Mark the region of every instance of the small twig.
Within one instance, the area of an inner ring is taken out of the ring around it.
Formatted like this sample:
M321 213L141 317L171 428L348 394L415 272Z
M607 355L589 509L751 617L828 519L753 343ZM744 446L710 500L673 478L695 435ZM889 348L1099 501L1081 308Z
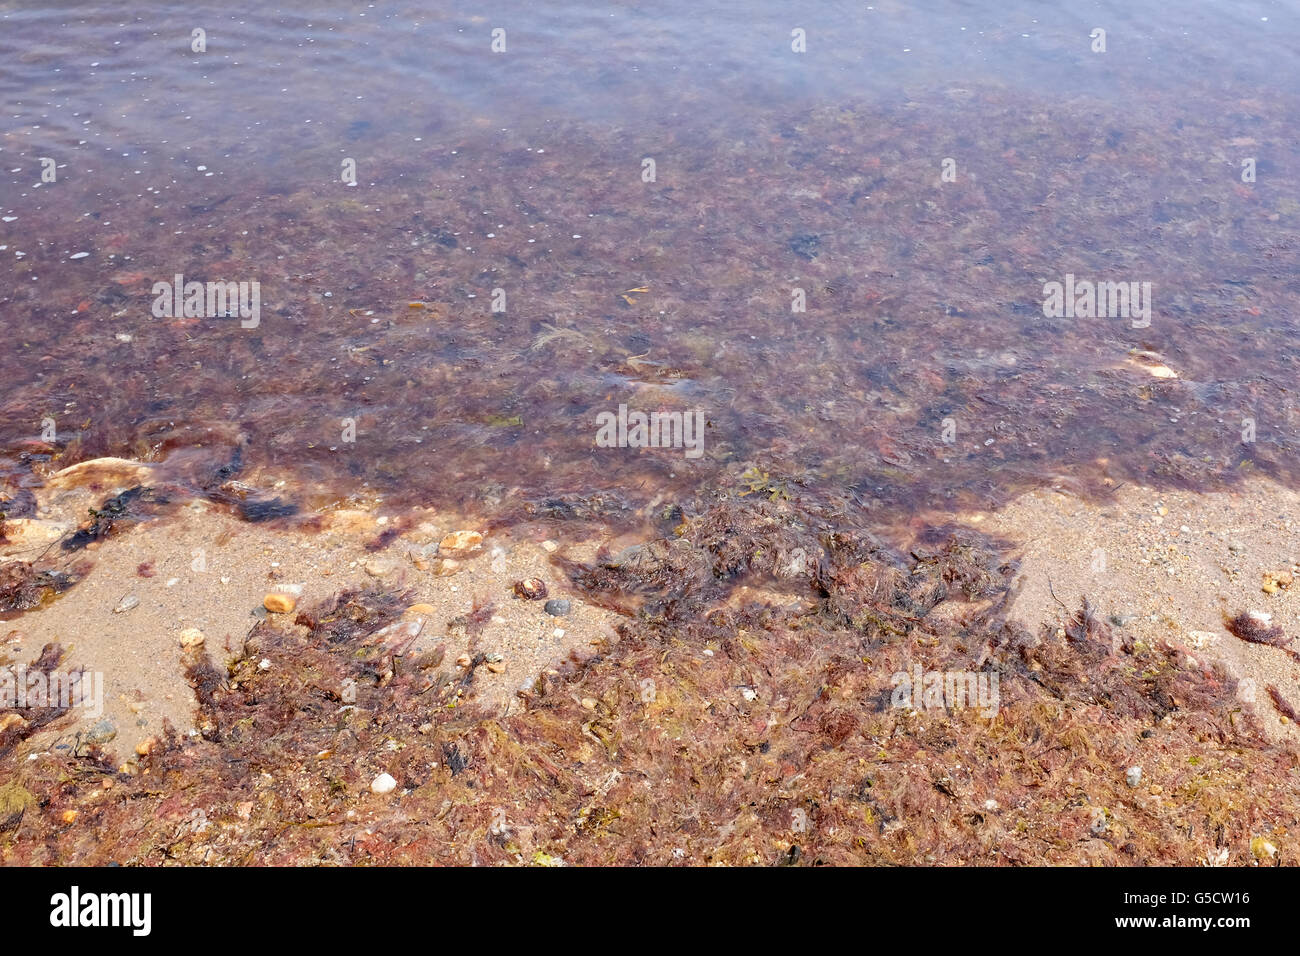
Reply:
M1050 577L1046 575L1049 586L1049 591L1052 597L1067 615L1070 615L1071 613L1064 603L1056 596Z

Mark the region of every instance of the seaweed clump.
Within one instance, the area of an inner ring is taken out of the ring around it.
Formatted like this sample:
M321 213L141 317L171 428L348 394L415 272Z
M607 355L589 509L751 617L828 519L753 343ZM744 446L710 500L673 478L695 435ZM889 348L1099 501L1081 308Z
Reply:
M68 572L45 570L38 570L32 563L21 561L11 561L0 566L0 614L24 612L42 606L55 595L67 590L76 583L76 577Z
M1276 647L1284 648L1291 643L1292 639L1286 637L1281 627L1269 624L1266 619L1247 612L1241 612L1226 621L1225 626L1230 633L1244 641Z
M1270 624L1269 617L1250 612L1242 612L1225 621L1225 629L1243 641L1279 648L1294 660L1300 661L1300 654L1289 646L1293 642L1292 638L1287 637L1281 627Z
M88 508L89 520L62 542L63 551L74 551L82 549L91 543L107 538L138 518L136 506L155 499L151 489L137 485L107 499L97 508Z
M65 651L58 643L46 644L38 658L18 671L0 670L0 761L10 755L20 743L47 726L52 724L66 713L70 703L77 700L83 675L79 670L58 675L57 669L64 659Z

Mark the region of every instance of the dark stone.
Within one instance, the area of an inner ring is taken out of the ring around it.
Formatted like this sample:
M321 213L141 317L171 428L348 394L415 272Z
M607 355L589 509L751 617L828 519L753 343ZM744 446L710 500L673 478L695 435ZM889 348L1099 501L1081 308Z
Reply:
M116 738L118 731L112 720L104 719L97 722L86 731L83 737L84 743L101 745L110 742Z
M819 252L820 238L816 235L806 234L792 237L788 244L791 251L809 261L813 260Z

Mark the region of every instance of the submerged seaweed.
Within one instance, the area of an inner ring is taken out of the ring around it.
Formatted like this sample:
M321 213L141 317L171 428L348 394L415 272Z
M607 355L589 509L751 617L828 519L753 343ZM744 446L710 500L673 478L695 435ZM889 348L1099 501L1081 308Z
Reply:
M1223 72L1098 70L1078 31L965 31L966 4L872 10L875 50L864 65L857 7L826 5L817 56L791 58L779 4L724 5L703 30L697 10L675 3L599 19L608 68L591 86L568 4L529 12L554 55L529 58L529 83L458 44L429 59L418 5L396 0L387 15L291 41L269 21L230 21L223 34L243 58L276 63L284 82L231 89L179 58L158 60L148 21L125 23L118 66L176 88L175 102L141 104L135 83L74 85L54 99L11 94L76 66L75 29L57 4L0 37L16 80L3 95L26 157L63 156L76 169L53 189L16 189L4 269L0 412L0 522L35 512L33 489L52 468L111 454L168 466L169 480L256 523L354 498L482 514L485 526L555 522L572 532L656 529L654 540L588 561L556 558L576 595L625 617L617 638L540 675L503 714L476 700L477 635L493 611L486 597L447 628L472 642L466 665L444 668L445 648L409 657L403 594L359 589L255 626L228 660L185 652L200 736L167 732L124 769L62 753L0 757L0 857L4 862L257 863L1195 863L1248 856L1252 826L1300 826L1295 750L1266 740L1224 672L1112 632L1084 600L1063 627L1030 631L1003 620L1011 573L992 541L932 528L907 556L885 545L886 534L921 511L983 510L1051 481L1102 498L1126 481L1211 488L1251 473L1300 480L1294 381L1297 97L1273 82L1296 55L1277 30L1251 34L1234 13L1109 14L1161 55L1212 63L1225 42L1258 52ZM1065 273L1153 283L1160 303L1148 328L1117 317L1048 318L1040 294ZM151 313L153 283L182 271L264 282L261 322ZM596 417L625 403L707 419L702 448L594 447ZM913 669L1000 687L995 713L895 694ZM195 112L245 111L201 179L190 151L159 147ZM154 496L139 486L107 499L62 546L75 552L144 517ZM18 562L0 569L0 613L36 607L67 580ZM363 146L366 189L327 188L305 156L336 156L342 143ZM318 52L363 78L354 101L319 83ZM1281 631L1237 616L1234 635L1293 652ZM78 140L84 113L114 117L96 141ZM408 110L412 76L435 91L429 110ZM636 175L650 143L660 154L661 180ZM1266 178L1247 186L1234 166L1249 152ZM1140 761L1151 787L1137 793L1119 770ZM387 797L369 791L380 772L399 782ZM961 173L938 178L947 153Z
M140 506L153 503L165 503L166 499L154 493L152 489L141 486L134 486L103 501L99 507L89 509L89 520L62 542L62 550L75 551L85 548L88 544L108 537L140 518Z
M73 573L54 570L38 570L33 563L22 561L11 561L0 566L0 615L23 612L37 608L53 597L73 586L79 578Z

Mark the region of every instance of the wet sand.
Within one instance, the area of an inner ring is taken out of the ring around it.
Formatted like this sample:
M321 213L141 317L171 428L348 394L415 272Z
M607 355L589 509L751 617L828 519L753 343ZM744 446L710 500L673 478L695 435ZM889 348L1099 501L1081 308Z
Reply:
M142 742L161 733L165 719L183 734L195 734L195 695L185 676L181 632L195 627L204 633L204 647L218 664L237 655L248 632L269 615L262 602L269 593L291 593L304 608L351 588L374 586L410 594L406 623L417 631L400 649L410 659L445 643L448 662L478 652L501 657L476 670L473 698L505 713L519 688L530 686L537 675L572 655L590 655L593 646L617 638L611 626L619 616L588 604L570 592L551 560L553 553L584 560L596 552L598 541L552 541L528 526L487 535L480 546L445 563L438 555L440 540L451 531L467 529L463 519L422 510L408 516L408 530L381 540L390 517L354 507L325 513L322 532L288 529L240 521L215 504L196 500L183 505L175 515L139 522L64 559L58 546L102 499L126 489L118 481L148 474L150 467L106 460L69 468L42 493L38 518L10 522L10 542L0 546L0 562L56 556L57 564L89 566L84 578L46 607L0 624L0 660L15 666L36 657L45 644L56 641L69 651L63 670L82 667L104 675L103 718L112 722L117 737L104 745L127 761ZM89 708L75 708L58 727L31 738L35 750L72 746L97 723ZM551 598L570 600L571 611L561 617L547 614L544 600L525 600L512 593L515 581L541 578ZM487 605L495 605L482 631L472 638L452 621ZM293 613L272 616L292 621Z
M303 606L351 588L377 585L410 594L408 618L418 632L403 652L412 658L445 642L449 661L478 649L502 659L479 674L473 697L506 713L516 693L556 664L616 639L620 616L580 600L551 559L555 555L590 561L602 544L627 545L630 537L557 542L528 526L494 534L444 569L437 542L466 519L422 511L408 516L405 530L373 548L393 517L359 508L325 512L323 532L278 528L239 520L211 502L195 500L170 517L144 521L91 546L77 559L89 569L83 580L48 606L5 623L3 652L13 665L35 656L44 644L57 641L69 650L67 664L104 674L104 715L116 729L114 748L126 758L168 721L182 733L195 734L195 694L185 678L181 631L198 627L215 661L236 655L246 634L268 615L262 600L269 593L292 593ZM1265 480L1254 480L1233 491L1193 493L1124 485L1105 503L1089 502L1063 490L1044 489L1021 496L1001 511L927 516L936 526L946 520L994 537L1016 565L1006 618L1032 631L1045 624L1063 628L1086 598L1109 626L1156 646L1179 647L1206 665L1221 661L1235 679L1251 678L1239 696L1271 735L1300 740L1300 730L1274 707L1266 688L1273 684L1287 702L1300 705L1300 665L1284 649L1250 644L1229 634L1224 620L1245 610L1265 613L1288 635L1300 634L1300 587L1264 589L1273 574L1300 574L1295 522L1300 519L1300 494ZM101 460L69 469L52 481L35 520L10 522L10 542L0 547L0 563L49 553L106 494L125 490L117 481L147 474L147 466ZM801 599L784 590L741 584L728 603L798 608ZM549 597L568 597L572 610L561 618L544 613L544 600L522 600L511 591L515 582L536 577L546 582ZM71 721L32 739L40 747L68 747L97 719L74 709ZM475 644L451 622L485 604L496 605Z
M1300 635L1300 588L1276 586L1264 591L1270 576L1300 574L1300 495L1271 481L1254 479L1233 490L1200 493L1127 485L1117 488L1111 502L1088 502L1066 491L1045 489L1024 495L999 512L958 516L970 525L1011 543L1011 554L1019 563L1008 616L1031 628L1045 622L1063 625L1087 597L1100 617L1144 642L1182 647L1198 662L1222 661L1234 677L1254 680L1238 694L1270 734L1300 739L1295 723L1279 713L1266 689L1273 684L1293 708L1300 703L1300 664L1283 649L1248 643L1227 632L1224 619L1252 610L1265 614L1290 637Z
M1296 677L1277 649L1244 645L1213 627L1221 606L1270 609L1283 628L1295 623L1287 595L1255 595L1257 574L1284 559L1294 497L1263 483L1200 498L1121 486L1108 506L1049 491L1024 496L1000 513L963 515L967 528L1002 537L1019 566L1008 592L995 554L966 546L916 550L910 562L872 537L809 527L801 506L747 496L743 485L627 559L611 556L631 540L548 541L536 525L493 531L448 574L437 551L466 518L355 507L334 510L296 529L236 520L209 502L178 500L76 553L64 566L82 580L50 604L9 621L8 660L29 661L47 640L73 645L67 664L104 672L106 712L118 733L99 750L75 747L89 720L72 713L11 748L6 759L22 771L3 795L10 813L0 859L13 863L657 863L891 863L1272 865L1285 858L1295 824L1294 747L1264 693L1252 704L1217 663L1292 697ZM166 484L167 466L115 461L75 466L40 489L37 524L18 524L27 558L69 534L79 517L141 476ZM997 713L891 704L891 675L912 668L1002 675ZM337 590L362 585L378 614L339 635L322 624ZM563 619L508 594L513 581L534 574L574 604ZM262 597L298 585L310 620L259 622ZM181 645L185 628L202 629L209 670ZM1068 622L1086 595L1113 624ZM1105 549L1105 573L1077 559L1082 546ZM585 555L568 590L555 560ZM354 707L342 687L349 673L364 684ZM597 594L625 607L621 615L592 606ZM490 600L477 637L464 625ZM1172 574L1151 557L1155 549L1174 560Z

